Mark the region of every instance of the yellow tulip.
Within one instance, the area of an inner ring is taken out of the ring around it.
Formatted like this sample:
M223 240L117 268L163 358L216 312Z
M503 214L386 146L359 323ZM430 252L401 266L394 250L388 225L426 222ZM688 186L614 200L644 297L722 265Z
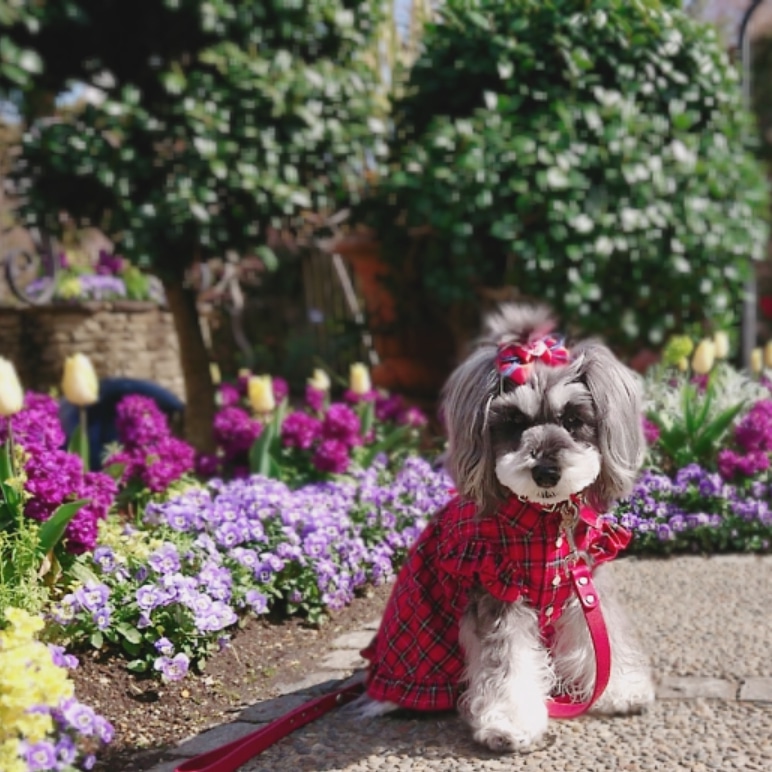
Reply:
M689 361L687 357L682 357L677 364L679 371L684 372L688 371L689 365Z
M698 345L693 356L691 364L694 372L701 375L705 375L709 373L713 366L715 359L715 346L712 340L708 339L703 339Z
M66 358L64 365L64 373L62 383L62 390L66 399L72 404L79 407L85 407L97 403L99 396L99 384L97 375L89 358L80 352Z
M717 331L714 336L713 340L715 349L715 355L717 359L725 359L729 353L729 339L728 334L724 331Z
M272 384L272 379L270 375L265 375L261 376L250 376L248 383L248 396L251 407L257 413L267 413L273 411L276 405Z
M330 379L326 371L320 368L318 368L313 370L312 377L308 381L309 386L319 391L327 391L330 389L331 383Z
M764 351L763 357L765 367L772 368L772 339L765 344Z
M762 373L764 363L763 360L763 350L760 348L754 348L751 353L750 364L751 371L756 374Z
M349 388L352 393L359 395L364 395L369 393L372 389L370 374L369 370L366 365L359 363L355 363L350 366L350 373Z
M0 357L0 416L7 417L15 414L19 412L23 405L23 391L14 366L12 362L4 358Z

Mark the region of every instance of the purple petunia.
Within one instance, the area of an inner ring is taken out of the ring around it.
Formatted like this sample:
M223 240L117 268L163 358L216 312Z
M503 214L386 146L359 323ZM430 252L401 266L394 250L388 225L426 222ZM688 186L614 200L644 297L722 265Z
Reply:
M181 652L172 657L164 656L157 658L154 664L154 668L160 672L164 680L169 681L175 681L180 680L188 673L190 662L189 656Z

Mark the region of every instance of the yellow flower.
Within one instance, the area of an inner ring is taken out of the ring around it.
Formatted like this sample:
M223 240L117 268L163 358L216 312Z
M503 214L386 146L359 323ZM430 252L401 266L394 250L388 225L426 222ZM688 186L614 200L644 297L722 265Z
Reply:
M24 396L22 388L20 383L13 363L4 358L0 357L0 416L8 417L15 414L22 409Z
M717 359L725 359L729 353L729 339L728 334L724 331L717 331L714 335L713 340L715 348L715 355Z
M691 364L695 373L702 375L708 374L712 368L715 360L715 346L712 340L708 339L703 339L698 345L693 356Z
M54 665L49 648L34 636L43 628L43 620L19 609L7 608L4 613L9 626L0 633L0 761L6 761L13 749L13 740L20 737L29 742L38 742L46 738L54 729L50 714L29 710L37 706L57 707L62 700L73 695L74 689L65 669ZM13 769L13 765L0 763L0 770Z
M58 289L58 295L64 299L71 299L80 297L82 293L81 283L78 277L68 277L61 282Z
M349 390L356 394L361 395L369 393L372 389L370 374L367 366L361 363L355 363L350 366Z
M687 357L682 357L677 364L679 371L684 372L688 371L689 365L689 361Z
M99 395L99 385L97 376L92 364L88 357L80 352L66 358L64 365L64 373L62 383L62 390L66 399L72 404L82 408L97 402Z
M764 363L763 360L763 350L760 348L754 348L751 353L750 364L751 371L756 374L762 373Z
M319 391L327 391L330 389L331 383L330 379L326 371L320 368L318 368L313 370L312 377L308 381L308 385Z
M248 396L251 407L257 413L267 413L273 411L276 405L272 384L272 379L270 375L250 377L248 383Z
M764 365L768 368L772 368L772 339L765 344L764 350Z

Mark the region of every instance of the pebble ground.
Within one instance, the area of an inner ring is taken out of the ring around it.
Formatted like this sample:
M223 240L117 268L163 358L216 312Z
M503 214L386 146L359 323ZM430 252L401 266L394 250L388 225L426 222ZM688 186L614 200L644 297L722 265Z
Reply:
M544 742L528 754L494 755L472 741L468 731L455 714L403 715L368 721L355 721L343 711L334 712L294 733L243 766L241 772L489 772L496 770L560 772L729 772L735 770L772 771L772 556L718 556L620 560L613 565L630 613L651 656L658 682L658 701L645 716L611 718L590 716L552 723ZM181 744L149 772L172 772L181 761L248 733L313 696L336 686L364 664L357 654L379 622L376 618L364 629L351 631L336 641L336 648L320 658L319 670L298 683L287 683L283 696L248 708L235 722L215 727Z

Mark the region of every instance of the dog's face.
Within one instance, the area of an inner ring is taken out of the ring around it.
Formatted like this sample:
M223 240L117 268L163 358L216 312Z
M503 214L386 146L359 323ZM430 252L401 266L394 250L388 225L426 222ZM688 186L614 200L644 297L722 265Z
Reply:
M538 369L525 384L506 390L491 400L487 423L497 479L508 490L530 501L542 504L558 503L584 490L596 480L601 471L601 457L596 410L590 391L585 384L578 380L572 367Z
M490 513L512 493L541 504L556 504L580 492L597 511L605 511L613 501L630 494L645 449L641 426L641 380L618 360L606 346L597 341L580 341L556 358L528 363L526 372L508 371L500 365L509 365L510 342L542 340L550 328L547 314L541 308L506 307L489 322L489 333L450 376L444 390L442 408L448 432L447 467L460 494L478 504L481 513Z

